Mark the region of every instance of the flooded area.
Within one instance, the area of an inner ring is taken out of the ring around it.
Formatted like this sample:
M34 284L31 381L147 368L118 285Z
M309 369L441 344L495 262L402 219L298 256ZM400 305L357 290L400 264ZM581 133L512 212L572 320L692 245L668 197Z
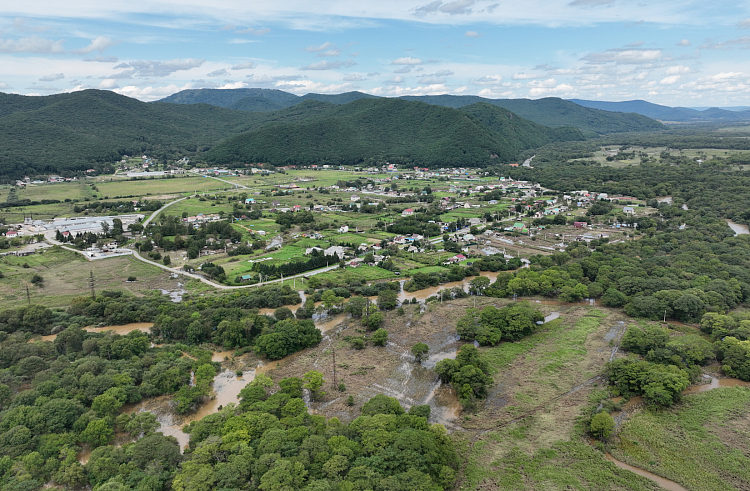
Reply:
M735 232L735 236L740 235L745 235L750 234L750 229L747 225L739 224L730 220L726 220L728 226Z
M455 287L459 287L468 292L470 281L475 277L469 277L463 280L447 283L412 292L407 292L403 290L403 285L408 280L400 280L401 286L401 290L398 297L399 302L411 301L415 297L419 303L424 303L427 298L438 295L441 290L449 290ZM492 282L496 281L497 277L501 272L496 272L482 271L479 275L489 278Z
M175 437L179 441L180 448L184 449L189 442L189 435L183 432L182 428L191 422L200 420L206 416L214 413L230 403L238 403L238 395L243 388L255 378L255 370L244 371L242 376L237 376L234 371L225 370L216 376L213 382L213 393L212 398L204 402L196 412L184 416L174 413L171 402L171 396L167 395L149 399L137 404L130 405L123 410L130 414L146 411L152 412L162 426L157 430L167 435Z
M150 333L150 330L154 323L130 323L130 324L110 326L98 327L88 326L83 329L90 332L104 332L111 331L117 334L126 335L132 331L139 330L146 333ZM39 337L43 341L53 342L58 335L57 333ZM30 341L39 340L39 338L34 338Z
M703 378L706 383L691 386L682 391L682 395L696 394L723 387L750 387L750 382L746 382L738 379L730 378L719 379L715 377L703 374ZM688 491L683 487L675 482L618 460L605 451L605 458L621 468L626 469L652 480L665 489L671 491ZM627 419L627 415L635 409L643 404L643 399L640 395L632 398L622 407L622 411L617 413L612 414L618 427ZM623 399L619 396L612 401L618 402Z

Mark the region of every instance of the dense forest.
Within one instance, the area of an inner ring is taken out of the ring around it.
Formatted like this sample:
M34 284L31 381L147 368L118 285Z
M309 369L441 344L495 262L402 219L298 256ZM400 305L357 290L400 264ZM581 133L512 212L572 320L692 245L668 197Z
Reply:
M554 130L531 122L500 108L489 105L470 106L467 110L458 110L395 99L360 99L341 106L329 105L314 118L266 125L220 143L204 156L210 162L226 165L245 162L262 161L277 165L300 164L317 164L358 165L388 161L421 166L480 166L495 160L505 163L516 160L520 151L560 140L583 140L581 133L572 128ZM300 108L318 108L321 103L311 101L300 103Z
M651 131L665 129L661 123L631 111L613 112L586 107L559 98L525 99L491 99L475 96L436 95L438 96L402 96L401 99L457 109L479 103L488 104L507 109L520 116L536 123L552 127L574 127L591 135L613 133L628 131ZM376 97L362 92L351 92L339 94L318 94L312 93L300 96L273 89L187 89L160 100L164 102L183 104L195 104L202 103L246 111L258 112L273 111L291 107L307 100L311 100L341 105L360 99L371 99Z

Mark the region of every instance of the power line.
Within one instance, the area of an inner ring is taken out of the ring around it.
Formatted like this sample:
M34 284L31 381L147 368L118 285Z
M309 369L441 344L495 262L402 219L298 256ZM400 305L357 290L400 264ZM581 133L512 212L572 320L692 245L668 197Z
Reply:
M90 275L88 279L88 283L91 290L92 299L95 299L95 279L93 275L93 271L90 271Z

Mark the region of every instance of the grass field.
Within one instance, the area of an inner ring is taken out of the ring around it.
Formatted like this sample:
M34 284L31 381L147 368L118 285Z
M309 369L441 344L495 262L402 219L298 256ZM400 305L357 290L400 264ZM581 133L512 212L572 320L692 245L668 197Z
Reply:
M200 192L220 190L231 188L231 186L223 182L213 179L204 178L187 174L187 177L167 178L155 178L132 180L116 180L97 182L96 186L102 196L109 196L109 199L114 199L120 196L155 196L167 194L174 194Z
M130 257L118 257L88 262L82 255L62 249L53 248L42 253L23 257L6 256L0 259L0 269L5 277L0 280L0 303L7 308L28 304L25 287L28 284L32 303L53 307L69 305L74 297L90 294L88 279L90 272L94 273L97 290L114 289L126 291L138 295L142 292L163 288L167 289L176 287L175 280L170 279L165 271ZM29 283L33 274L39 274L44 280L44 287L39 287ZM135 276L138 282L126 283L128 276Z
M344 270L338 269L316 275L314 276L323 283L329 282L333 284L346 284L354 280L358 280L371 281L375 280L397 278L394 273L378 267L365 265L354 268L347 268Z
M620 440L612 451L616 458L676 481L691 490L714 490L718 491L745 490L750 488L750 441L747 437L750 430L750 389L734 387L715 389L707 392L685 396L683 402L670 410L658 411L645 410L636 414L624 424L618 436Z

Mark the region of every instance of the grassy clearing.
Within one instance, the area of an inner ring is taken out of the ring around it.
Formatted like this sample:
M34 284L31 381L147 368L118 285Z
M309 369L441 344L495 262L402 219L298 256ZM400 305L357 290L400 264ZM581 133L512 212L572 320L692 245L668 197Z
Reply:
M170 289L176 286L175 280L169 279L167 273L160 269L137 260L131 257L118 257L89 262L80 255L73 252L54 248L43 253L19 258L10 256L0 259L0 269L5 277L0 280L0 302L6 309L28 304L25 288L28 284L32 303L53 307L68 306L75 297L91 294L88 284L89 272L95 273L97 291L108 290L121 290L138 295L154 289ZM44 287L38 287L29 283L33 274L39 274L44 280ZM138 282L126 283L128 276L135 276ZM25 269L24 264L30 266Z
M440 266L428 266L426 267L421 267L408 270L405 274L412 275L418 273L423 273L428 274L434 272L442 272L447 271L447 268Z
M324 282L329 281L337 284L342 283L348 283L356 280L361 281L369 281L394 278L397 276L394 273L378 267L365 265L354 268L338 269L316 275L314 276Z
M692 490L744 490L750 488L750 443L747 438L750 427L750 415L747 410L750 399L750 389L736 387L715 389L708 392L686 396L682 404L672 410L640 412L625 423L619 434L619 442L612 452L614 456L624 461L675 481Z
M489 439L475 443L468 458L465 476L461 489L544 490L630 490L634 491L659 490L660 487L648 479L618 468L613 464L603 459L600 453L584 443L573 441L559 442L528 454L513 444L527 436L525 428L515 428L511 431L492 434ZM486 465L483 457L496 445L501 443L511 447L507 454Z
M96 186L102 196L107 196L111 199L121 196L141 196L187 193L221 190L229 188L232 186L218 180L186 175L185 177L169 178L155 178L121 181L114 180L105 182L98 182Z

